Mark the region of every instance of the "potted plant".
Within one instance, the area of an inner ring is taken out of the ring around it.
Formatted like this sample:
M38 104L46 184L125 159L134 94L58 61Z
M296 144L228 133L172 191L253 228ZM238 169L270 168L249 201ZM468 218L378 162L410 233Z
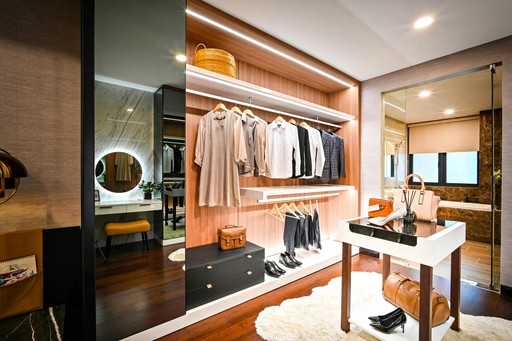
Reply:
M157 183L153 182L147 182L143 180L142 180L138 186L139 190L140 188L144 194L144 199L148 200L152 199L152 195L155 190L159 190L161 189L161 185Z

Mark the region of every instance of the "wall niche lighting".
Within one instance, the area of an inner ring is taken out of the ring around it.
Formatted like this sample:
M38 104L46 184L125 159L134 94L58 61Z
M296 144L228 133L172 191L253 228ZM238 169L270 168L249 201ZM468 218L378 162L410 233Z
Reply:
M27 177L28 175L27 171L24 165L17 159L4 150L0 148L0 204L4 203L10 199L16 192L18 188L20 181L20 177Z

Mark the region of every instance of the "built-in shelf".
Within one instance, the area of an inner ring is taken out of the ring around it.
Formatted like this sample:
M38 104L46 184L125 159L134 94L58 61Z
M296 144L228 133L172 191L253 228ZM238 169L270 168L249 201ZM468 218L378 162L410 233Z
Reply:
M284 115L311 120L316 122L333 124L356 119L352 115L310 102L281 93L243 81L229 77L197 67L188 64L186 68L187 78L187 92L200 95L207 97L216 98L208 95L222 97L233 102L272 112L280 112Z
M241 188L240 191L242 196L248 197L256 199L260 203L264 203L281 202L295 200L303 200L334 196L340 195L338 192L355 189L355 186L339 185L300 185L298 186L282 186L260 187L249 187Z
M389 334L382 333L370 326L370 321L367 316L383 315L397 308L385 300L382 296L378 295L373 298L361 306L353 307L349 321L355 324L371 335L381 340L399 341L418 340L419 338L419 322L408 314L407 317L407 322L405 325L405 331L403 334L399 327L393 332ZM432 341L437 341L442 340L445 335L454 321L454 317L450 316L448 320L442 324L432 328Z

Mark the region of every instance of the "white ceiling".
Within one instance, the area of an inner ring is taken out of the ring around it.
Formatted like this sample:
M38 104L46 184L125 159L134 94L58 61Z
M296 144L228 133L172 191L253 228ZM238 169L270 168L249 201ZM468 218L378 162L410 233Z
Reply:
M512 35L512 0L337 0L204 0L209 4L297 48L361 81L369 79L488 42ZM434 24L420 32L412 27L415 20L424 15L434 16Z
M491 74L489 69L485 69L419 85L415 85L384 94L383 99L385 103L383 106L385 115L389 116L406 124L447 119L477 115L481 111L492 109L491 97L493 98L495 108L501 108L502 100L502 67L498 66L492 80L495 93L491 96ZM419 93L423 91L430 91L431 95L427 97L420 97ZM445 109L453 109L455 113L448 115L444 114Z

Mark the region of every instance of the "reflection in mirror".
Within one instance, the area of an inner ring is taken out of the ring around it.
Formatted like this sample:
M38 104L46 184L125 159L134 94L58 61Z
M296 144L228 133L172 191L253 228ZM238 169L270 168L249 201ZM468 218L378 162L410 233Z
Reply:
M383 131L382 160L384 181L382 181L384 197L388 197L393 189L402 186L407 174L419 173L425 181L427 189L435 192L442 200L437 213L438 218L466 222L466 243L464 249L485 250L477 255L469 253L462 260L462 277L490 289L499 288L501 225L501 185L499 176L501 168L502 142L501 124L502 66L498 64L493 67L488 65L479 68L400 88L383 93L382 98L383 118ZM435 274L449 277L449 272L436 267ZM470 265L475 263L483 264L477 269Z
M174 112L179 111L181 116L173 114L173 119L181 119L181 126L185 127L185 63L176 60L176 55L185 54L186 46L186 0L154 0L150 3L137 0L95 0L95 136L96 160L105 161L105 173L98 164L97 180L110 188L109 180L113 175L109 174L110 160L101 156L111 151L121 150L137 156L138 161L144 170L143 174L131 173L132 180L118 185L123 190L128 188L127 183L135 187L140 180L162 183L168 181L164 177L162 156L164 135L184 137L174 132L166 132L162 116L166 114L160 106L163 102L158 100L158 90L163 84L182 90L184 100L169 102ZM95 229L99 247L105 248L105 224L109 222L127 223L146 219L150 224L150 229L147 233L149 249L143 248L141 233L127 233L113 237L108 261L104 260L98 247L96 251L96 340L120 340L174 319L185 314L185 284L184 257L185 237L178 243L167 243L163 236L164 212L173 213L163 209L164 192L160 203L159 192L155 192L152 202L141 202L142 194L139 189L124 193L107 193L104 207L96 207ZM174 177L185 177L181 169L168 175ZM166 207L173 208L172 197ZM139 335L133 338L148 339ZM181 207L179 198L176 206ZM170 224L172 214L168 218Z
M128 192L136 187L142 178L142 168L138 160L130 154L122 152L114 152L102 157L98 162L96 166L96 178L98 182L102 187L111 192L120 193Z

